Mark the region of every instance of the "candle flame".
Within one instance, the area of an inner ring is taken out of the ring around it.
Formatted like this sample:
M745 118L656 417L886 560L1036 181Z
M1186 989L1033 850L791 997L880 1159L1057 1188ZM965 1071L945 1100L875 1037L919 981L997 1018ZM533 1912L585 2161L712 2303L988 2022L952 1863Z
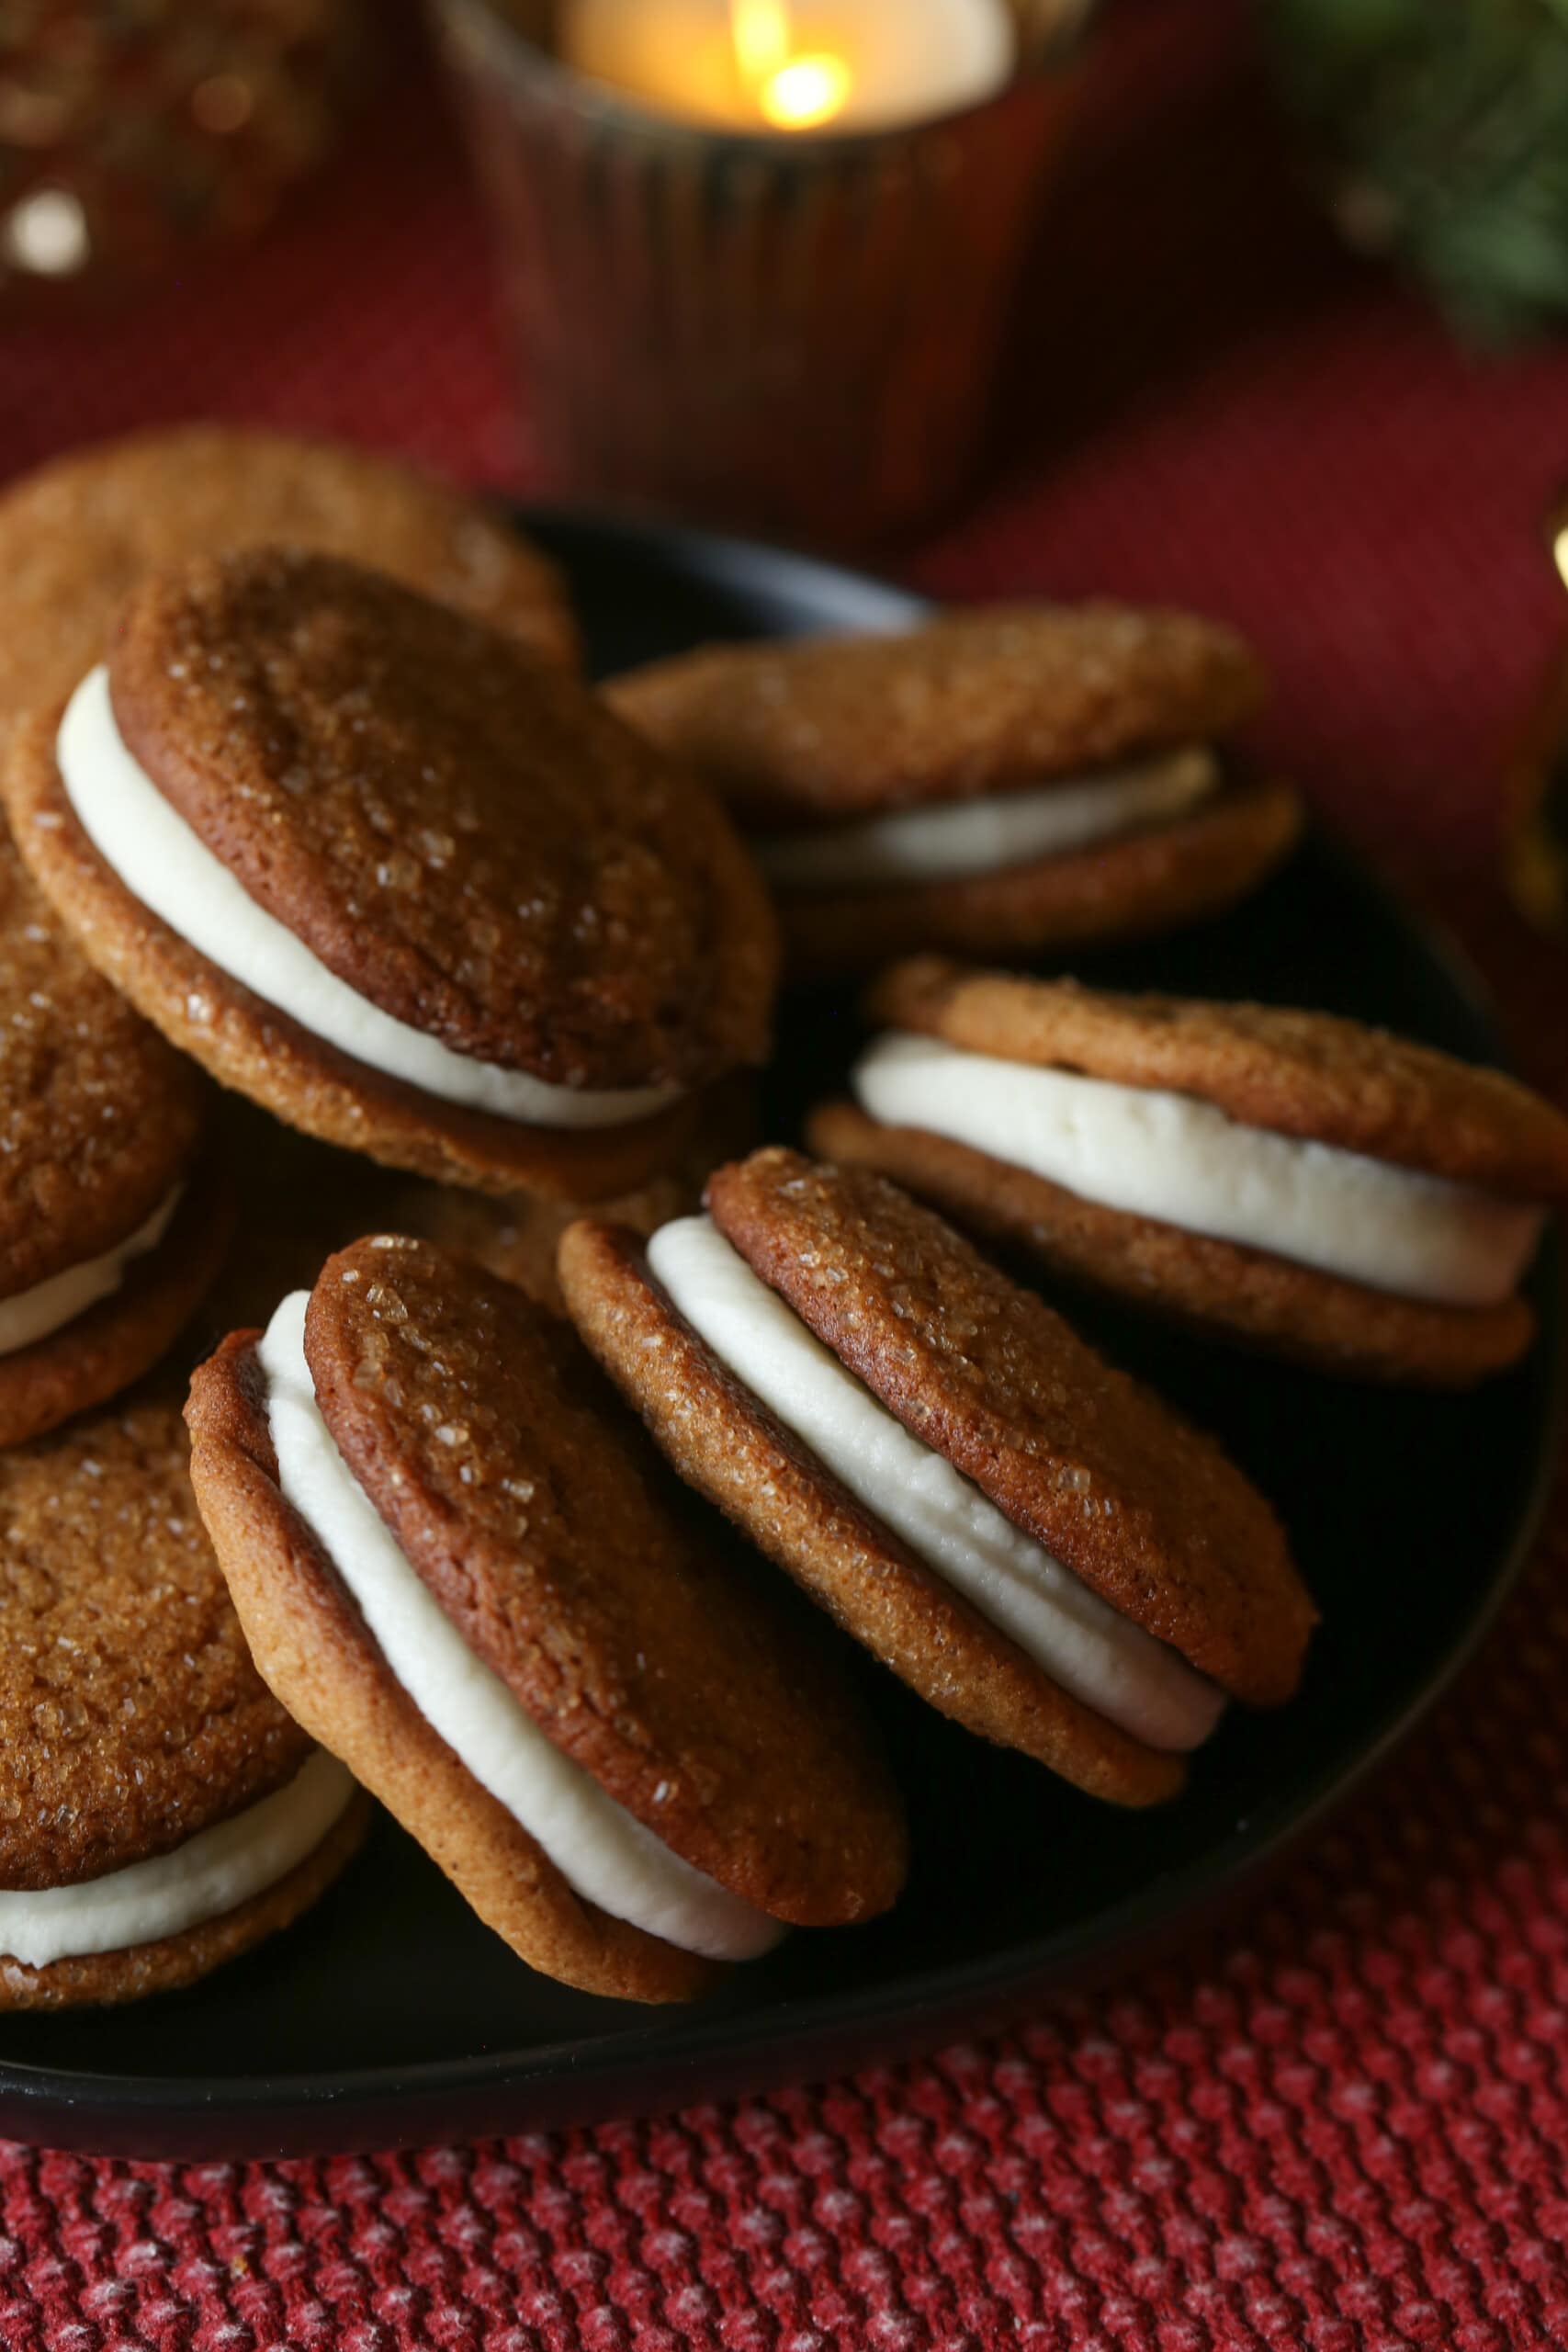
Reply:
M850 91L851 74L843 59L827 52L806 55L790 60L768 78L758 94L765 117L775 128L804 129L822 126L841 112Z
M769 125L780 130L804 130L820 127L840 114L852 86L851 70L842 57L829 51L795 52L794 26L789 0L729 0L735 60L742 81Z

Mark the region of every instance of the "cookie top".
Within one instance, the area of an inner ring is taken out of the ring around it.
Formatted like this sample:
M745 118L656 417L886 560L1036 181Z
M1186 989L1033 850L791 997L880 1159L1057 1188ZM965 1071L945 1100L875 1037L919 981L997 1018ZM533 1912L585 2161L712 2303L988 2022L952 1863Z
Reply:
M305 1760L310 1744L265 1690L252 1661L189 1488L186 1429L173 1397L141 1392L135 1402L0 1456L0 1886L35 1889L85 1880L172 1849L284 1784Z
M310 1298L305 1349L321 1414L348 1466L467 1645L506 1683L547 1736L676 1853L759 1905L809 1916L822 1879L859 1886L871 1911L892 1900L903 1873L898 1809L852 1699L813 1636L697 1514L570 1333L504 1283L429 1244L376 1236L329 1260Z
M62 698L104 652L119 606L143 576L189 557L265 542L294 545L353 558L481 617L558 661L575 660L576 632L562 584L548 560L482 506L398 463L360 449L208 424L141 435L73 452L23 478L0 499L0 727L21 709Z
M568 677L470 617L334 558L264 548L191 563L143 583L124 612L109 660L114 716L126 743L166 798L264 910L284 923L340 978L389 1014L462 1053L558 1084L612 1089L667 1081L689 1086L764 1054L774 970L773 932L762 886L717 805Z
M1168 1090L1201 1097L1240 1123L1330 1145L1508 1196L1546 1203L1568 1201L1568 1118L1506 1075L1338 1016L1292 1009L1098 991L1069 980L1049 981L978 970L934 958L918 958L883 974L869 994L868 1010L874 1020L1006 1059L1062 1067L1120 1084Z
M1248 718L1263 698L1264 678L1255 656L1230 629L1190 616L1094 603L1075 606L998 606L950 613L904 634L709 648L626 674L604 690L621 714L692 763L752 825L784 831L852 822L890 808L1004 794L1131 757L1225 734Z
M137 1230L183 1176L195 1150L203 1121L199 1076L92 970L65 941L21 865L10 834L0 827L0 1298L8 1297L101 1253Z
M870 1170L820 1166L777 1147L716 1171L707 1185L708 1211L729 1242L891 1412L970 1478L1013 1521L1094 1590L1238 1697L1267 1704L1291 1694L1314 1614L1271 1509L1214 1444L1141 1385L1101 1361L1039 1296L1020 1289L940 1220Z

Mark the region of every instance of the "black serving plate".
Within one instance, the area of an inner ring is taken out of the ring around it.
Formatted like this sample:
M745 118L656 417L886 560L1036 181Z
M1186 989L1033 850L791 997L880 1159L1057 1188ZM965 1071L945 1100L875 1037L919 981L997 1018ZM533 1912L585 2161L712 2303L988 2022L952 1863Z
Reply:
M1273 1716L1233 1713L1199 1758L1187 1794L1155 1815L1125 1815L1080 1797L1030 1763L968 1739L868 1666L865 1678L910 1804L916 1860L910 1887L892 1916L857 1931L797 1934L695 2011L651 2012L577 1994L534 1976L474 1917L412 1844L384 1817L341 1884L299 1927L191 1991L126 2010L0 2019L0 2132L34 2142L146 2156L265 2155L421 2143L668 2107L892 2056L1003 2018L1065 1986L1101 1981L1223 1909L1392 1748L1433 1702L1495 1613L1535 1526L1559 1420L1556 1270L1543 1263L1534 1285L1544 1334L1526 1364L1468 1397L1385 1394L1259 1364L1107 1312L1080 1316L1112 1351L1219 1433L1280 1510L1325 1617L1299 1700ZM1175 942L1082 965L1097 977L1315 1004L1379 1020L1476 1059L1495 1057L1498 1042L1470 979L1354 860L1316 836L1280 876L1235 915ZM700 537L542 514L530 523L571 574L596 666L606 670L711 636L900 626L922 610L908 594L798 558ZM767 1116L773 1136L795 1135L803 1107L840 1078L855 1038L850 997L824 991L786 1007Z

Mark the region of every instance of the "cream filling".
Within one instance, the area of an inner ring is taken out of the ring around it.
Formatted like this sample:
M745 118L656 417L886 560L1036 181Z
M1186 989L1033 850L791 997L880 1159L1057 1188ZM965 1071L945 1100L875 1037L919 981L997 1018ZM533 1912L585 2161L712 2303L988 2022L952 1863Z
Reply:
M307 1293L299 1292L282 1301L259 1348L282 1490L321 1542L361 1611L390 1672L422 1715L475 1778L538 1844L579 1894L611 1915L684 1950L736 1962L756 1957L779 1941L782 1927L677 1856L546 1737L503 1681L470 1650L413 1569L344 1462L321 1414L304 1351Z
M129 1265L155 1249L170 1225L185 1188L177 1183L133 1234L104 1254L68 1268L28 1289L0 1301L0 1357L11 1354L52 1334L121 1288Z
M620 1091L558 1086L451 1050L435 1038L385 1013L328 969L288 927L262 909L164 798L125 745L114 717L107 669L99 666L81 683L68 707L58 737L58 764L67 797L96 851L133 895L205 958L263 1001L356 1061L452 1103L524 1124L559 1129L598 1129L640 1120L675 1102L682 1090L671 1084Z
M1152 1747L1186 1752L1208 1737L1224 1705L1224 1695L1170 1648L1123 1617L1010 1520L952 1464L908 1430L770 1289L705 1216L681 1219L660 1227L648 1247L650 1269L678 1311L727 1367L885 1524L1064 1689Z
M923 1036L897 1034L874 1041L853 1071L852 1087L864 1110L882 1123L937 1133L1111 1208L1273 1254L1376 1289L1442 1305L1484 1308L1510 1296L1538 1246L1545 1212L1349 1151L1246 1125L1195 1098L967 1052Z
M344 1813L356 1786L344 1766L318 1749L288 1785L231 1817L198 1833L173 1850L83 1883L42 1890L0 1892L0 1952L30 1968L127 1949L169 1938L232 1911L281 1882L319 1846Z
M960 878L1021 865L1177 817L1213 793L1221 783L1219 764L1210 749L1192 748L1037 789L895 813L840 830L753 839L750 844L767 877L781 889L807 892Z

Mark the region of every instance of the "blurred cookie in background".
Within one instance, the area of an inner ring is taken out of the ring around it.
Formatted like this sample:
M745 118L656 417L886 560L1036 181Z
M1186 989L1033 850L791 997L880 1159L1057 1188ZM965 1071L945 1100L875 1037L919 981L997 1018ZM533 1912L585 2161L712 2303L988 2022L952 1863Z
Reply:
M578 633L563 582L548 560L485 504L392 459L350 446L195 424L87 447L53 460L7 487L0 502L0 733L20 712L62 699L106 653L120 607L146 576L191 558L265 544L290 546L355 560L477 616L555 662L575 664Z
M1219 911L1251 890L1290 851L1300 825L1299 805L1290 787L1254 772L1225 742L1263 702L1265 675L1253 651L1229 628L1184 614L1091 604L983 607L950 612L902 634L707 648L622 675L604 689L615 708L688 762L734 810L776 896L794 975L831 978L919 948L1028 952L1157 932Z

